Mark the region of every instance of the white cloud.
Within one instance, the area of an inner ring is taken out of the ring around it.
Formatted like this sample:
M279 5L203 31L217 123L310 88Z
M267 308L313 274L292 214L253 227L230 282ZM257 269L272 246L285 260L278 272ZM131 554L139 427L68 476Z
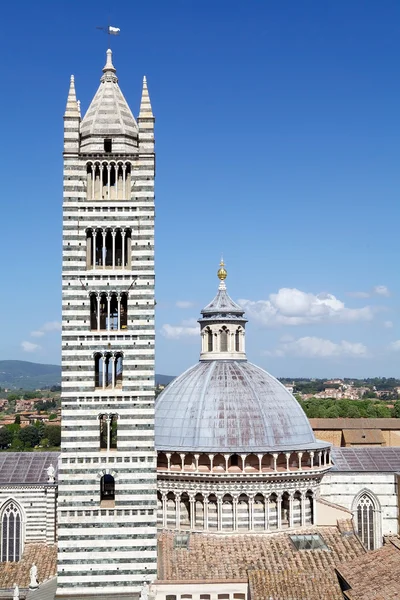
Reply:
M400 351L400 340L399 340L392 342L389 347L392 351Z
M240 299L239 303L245 310L248 315L264 326L291 325L298 325L330 321L338 322L367 321L373 319L373 311L370 306L354 309L347 308L344 303L333 295L328 293L313 294L304 292L295 288L282 288L275 294L270 294L269 299L256 301Z
M286 341L281 341L279 347L273 351L267 351L266 354L281 357L289 355L302 357L323 358L328 358L341 356L354 357L363 357L367 356L367 347L361 343L354 343L343 340L338 343L332 342L331 340L314 337L303 337L296 340Z
M388 320L389 321L384 321L383 326L386 328L393 328L394 325L392 321Z
M191 319L187 320L183 320L180 325L176 325L164 324L161 328L161 334L165 337L169 339L178 339L182 338L189 337L199 336L199 327L197 323L196 319Z
M186 301L182 300L176 302L176 307L184 309L186 309L190 308L194 306L194 303L190 301Z
M33 337L40 337L44 336L44 332L40 330L35 330L37 331L33 331L29 334Z
M33 352L39 349L40 349L40 345L27 341L23 341L21 344L22 349L26 352Z
M375 295L386 296L386 297L390 296L390 292L387 286L382 285L378 285L373 288L373 292Z
M57 321L52 321L50 322L46 322L40 329L32 331L30 334L33 337L42 337L46 334L45 333L62 330L61 329L61 323Z
M387 286L383 285L378 285L373 287L370 291L358 291L348 292L347 295L357 298L368 298L374 296L381 296L388 297L391 295L389 290Z

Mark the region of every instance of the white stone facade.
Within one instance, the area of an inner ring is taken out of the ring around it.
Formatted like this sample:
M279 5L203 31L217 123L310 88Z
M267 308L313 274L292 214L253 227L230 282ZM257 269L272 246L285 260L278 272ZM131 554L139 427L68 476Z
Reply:
M396 535L398 531L399 508L397 495L398 475L394 473L382 472L347 472L331 471L325 475L322 481L320 492L322 498L345 508L352 512L356 531L358 530L358 520L357 511L358 501L364 494L371 498L374 522L374 547L381 547L383 535Z
M124 597L140 591L143 581L156 578L156 471L154 441L154 186L155 165L154 144L154 121L145 79L143 85L141 106L137 124L119 88L109 50L100 86L82 122L72 79L65 116L63 234L62 317L62 442L59 466L58 533L58 597L103 596Z

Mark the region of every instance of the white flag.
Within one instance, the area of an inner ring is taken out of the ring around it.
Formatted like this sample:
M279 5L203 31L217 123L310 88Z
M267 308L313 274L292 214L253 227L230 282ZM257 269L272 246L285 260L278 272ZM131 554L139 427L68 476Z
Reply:
M112 27L114 26L109 26L108 29L108 33L111 35L119 35L120 33L120 28Z

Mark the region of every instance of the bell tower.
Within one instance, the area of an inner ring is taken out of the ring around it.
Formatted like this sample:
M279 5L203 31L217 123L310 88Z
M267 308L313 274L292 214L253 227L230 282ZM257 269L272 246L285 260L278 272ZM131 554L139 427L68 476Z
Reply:
M71 79L64 121L64 188L63 211L62 312L62 440L59 470L58 523L58 583L57 598L137 598L145 581L149 582L156 578L156 475L154 441L154 179L155 175L154 118L145 77L143 83L139 115L136 121L120 89L109 49L99 87L83 119L76 96L74 78Z

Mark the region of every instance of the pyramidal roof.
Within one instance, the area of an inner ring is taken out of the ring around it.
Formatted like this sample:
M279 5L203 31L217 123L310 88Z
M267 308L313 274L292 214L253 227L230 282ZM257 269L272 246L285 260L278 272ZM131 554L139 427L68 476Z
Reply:
M205 319L214 319L223 318L224 320L231 319L245 321L243 308L241 307L231 299L227 291L225 281L227 274L223 261L221 261L220 268L218 272L218 277L220 281L217 294L213 300L205 307L201 311L203 318L199 320L200 322Z
M103 69L103 74L100 81L100 85L81 123L81 134L83 142L87 138L91 137L104 138L108 137L123 136L127 138L137 138L138 134L138 127L134 117L119 87L115 68L112 62L112 52L109 48L107 51L107 57L106 64Z

